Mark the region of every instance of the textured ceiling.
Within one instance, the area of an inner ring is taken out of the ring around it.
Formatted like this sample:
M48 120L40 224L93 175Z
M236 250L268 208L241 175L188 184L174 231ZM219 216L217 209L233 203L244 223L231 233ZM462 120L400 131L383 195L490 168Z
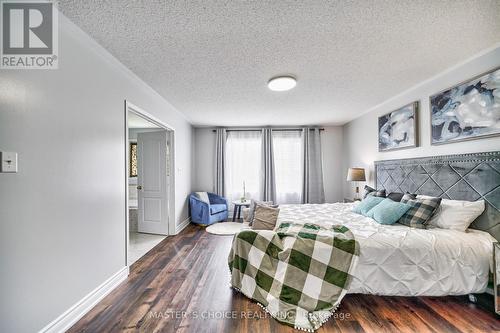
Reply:
M273 1L215 0L181 1L61 0L61 11L182 112L196 125L279 125L342 124L389 98L500 41L500 0L459 1L455 0L389 1ZM265 87L268 79L279 74L294 74L298 79L298 87L288 92L272 92Z

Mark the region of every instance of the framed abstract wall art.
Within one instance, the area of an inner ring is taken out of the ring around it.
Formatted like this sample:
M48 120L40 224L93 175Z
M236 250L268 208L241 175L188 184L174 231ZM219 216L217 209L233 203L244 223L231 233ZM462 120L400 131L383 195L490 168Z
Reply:
M418 147L418 132L417 134L418 116L417 118L419 102L413 102L378 118L378 143L379 151L386 151L407 148Z
M500 135L500 67L486 73L438 93L430 97L431 125L431 144L436 145L474 139L484 137Z

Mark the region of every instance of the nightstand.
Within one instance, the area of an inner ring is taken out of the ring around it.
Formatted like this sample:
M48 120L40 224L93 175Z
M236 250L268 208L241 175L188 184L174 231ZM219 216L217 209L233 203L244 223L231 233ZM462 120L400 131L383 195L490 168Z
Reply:
M352 203L357 201L361 201L361 199L356 199L344 198L343 201L345 203Z

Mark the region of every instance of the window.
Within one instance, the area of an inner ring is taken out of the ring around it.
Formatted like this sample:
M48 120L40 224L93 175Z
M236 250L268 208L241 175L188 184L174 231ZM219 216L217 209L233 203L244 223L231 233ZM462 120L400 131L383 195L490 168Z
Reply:
M129 177L137 177L137 142L130 142L129 157Z
M228 131L227 135L226 152L226 196L231 201L238 200L243 197L243 183L245 183L245 198L260 200L261 166L261 160L262 142L261 131Z
M276 200L278 204L296 204L302 202L303 156L302 131L273 131L273 149L275 168L276 192Z

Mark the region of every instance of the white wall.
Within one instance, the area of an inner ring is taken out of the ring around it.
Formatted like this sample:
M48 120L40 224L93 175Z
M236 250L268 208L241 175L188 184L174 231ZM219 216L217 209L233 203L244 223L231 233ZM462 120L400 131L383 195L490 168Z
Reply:
M341 173L342 165L342 127L329 126L331 127L325 127L325 131L321 132L322 141L323 169L326 202L333 202L342 201L342 189L340 180L342 177ZM199 191L213 191L214 187L214 167L215 145L215 134L212 128L194 128L194 149L195 153L194 164L194 190Z
M188 217L186 198L191 189L192 128L190 124L168 103L74 25L61 15L60 20L60 61L58 70L1 70L0 75L0 150L19 152L19 174L0 174L0 295L0 332L34 332L41 329L106 280L125 265L125 155L124 100L128 100L175 128L176 160L176 220L178 224Z
M363 167L367 169L367 180L369 184L374 185L374 161L379 160L466 153L500 150L500 137L488 138L436 146L430 146L430 120L429 97L435 93L494 68L500 65L500 46L450 69L393 98L378 106L370 112L344 125L344 152L345 160L343 169L344 175L349 167ZM378 152L378 131L377 127L378 117L399 107L417 100L420 101L419 122L420 146L416 148L389 152ZM353 185L344 181L344 194L349 197L353 197Z

